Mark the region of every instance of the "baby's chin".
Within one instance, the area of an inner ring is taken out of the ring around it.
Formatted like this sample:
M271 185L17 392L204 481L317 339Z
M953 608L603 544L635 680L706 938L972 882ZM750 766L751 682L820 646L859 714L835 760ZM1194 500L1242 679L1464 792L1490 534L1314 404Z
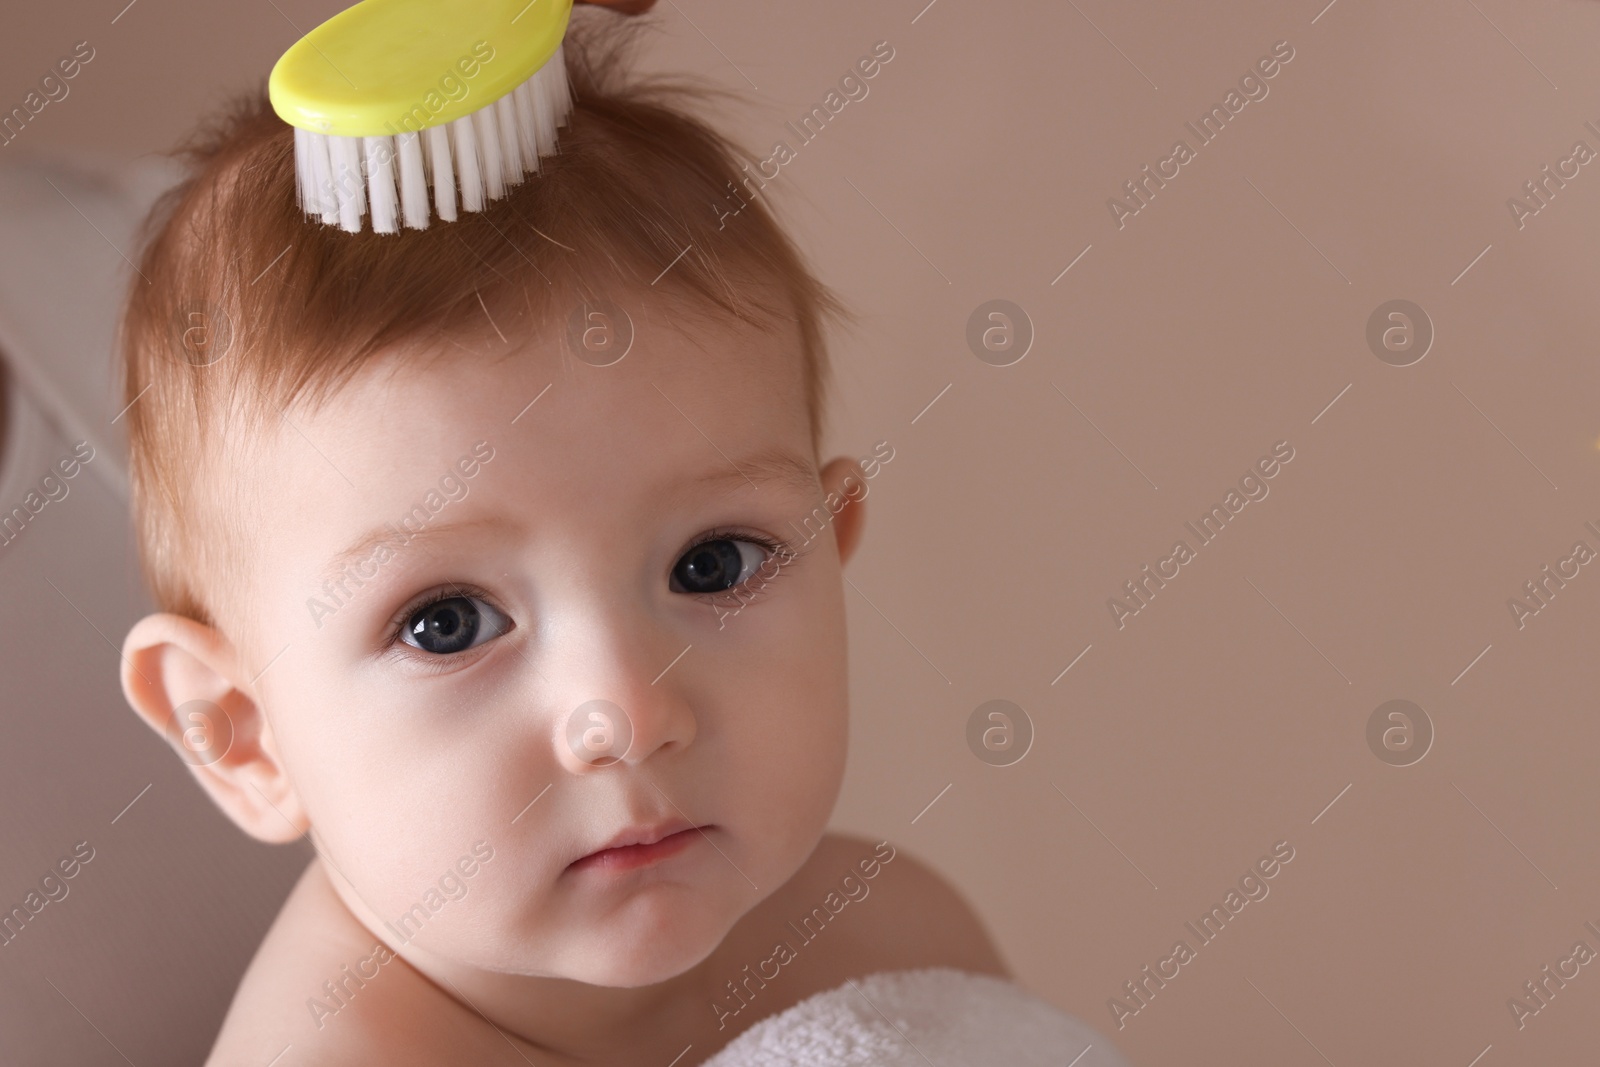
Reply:
M657 984L680 976L708 959L755 901L733 901L713 893L685 894L674 893L633 900L620 910L587 922L563 922L558 926L504 933L494 944L478 944L475 948L439 946L434 950L500 973L559 978L607 987L634 988Z
M676 978L705 961L721 943L731 923L718 923L713 929L702 922L686 921L667 930L626 942L609 934L602 941L567 954L560 969L562 977L592 985L622 988L635 988L658 984Z

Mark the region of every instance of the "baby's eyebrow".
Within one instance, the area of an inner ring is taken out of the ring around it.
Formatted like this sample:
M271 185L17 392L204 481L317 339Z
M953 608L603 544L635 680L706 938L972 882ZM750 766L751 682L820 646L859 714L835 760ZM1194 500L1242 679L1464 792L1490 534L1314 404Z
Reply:
M524 529L520 524L502 516L494 515L481 518L456 520L426 526L415 532L404 530L391 523L369 530L343 551L333 557L318 577L326 583L339 578L348 567L366 560L383 542L394 542L397 548L444 537L464 530L481 529L502 529L516 535Z
M819 478L814 463L779 446L733 460L727 457L728 467L719 467L688 480L687 485L704 488L747 483L759 489L758 481L809 493L819 488ZM419 542L444 538L453 533L475 529L501 529L517 536L523 532L522 525L498 514L481 518L458 520L429 525L415 532L403 531L392 523L369 530L330 560L319 577L324 582L334 581L350 566L364 561L384 542L411 547Z
M753 485L758 481L775 482L782 486L805 492L815 491L820 483L815 463L782 447L773 447L736 460L723 455L729 464L728 468L715 469L693 480L692 484L699 486L712 486L729 482L747 482Z

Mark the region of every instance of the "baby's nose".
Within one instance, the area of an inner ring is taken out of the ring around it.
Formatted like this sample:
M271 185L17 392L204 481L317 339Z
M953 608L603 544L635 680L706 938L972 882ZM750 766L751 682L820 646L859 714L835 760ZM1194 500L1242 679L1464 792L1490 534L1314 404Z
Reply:
M555 677L557 718L554 742L558 759L573 774L593 773L618 763L638 765L656 755L683 750L694 740L698 723L682 687L674 683L673 675L693 653L689 646L672 653L662 652L662 642L633 628L609 627L598 633L593 628L565 658Z

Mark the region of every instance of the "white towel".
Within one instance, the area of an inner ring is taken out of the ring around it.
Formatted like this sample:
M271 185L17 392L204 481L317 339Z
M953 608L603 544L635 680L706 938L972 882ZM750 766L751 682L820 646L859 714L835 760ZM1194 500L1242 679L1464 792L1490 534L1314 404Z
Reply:
M883 972L847 981L843 986L815 995L778 1014L760 1020L703 1063L707 1067L929 1067L1128 1067L1109 1041L1086 1025L1003 979L945 968Z

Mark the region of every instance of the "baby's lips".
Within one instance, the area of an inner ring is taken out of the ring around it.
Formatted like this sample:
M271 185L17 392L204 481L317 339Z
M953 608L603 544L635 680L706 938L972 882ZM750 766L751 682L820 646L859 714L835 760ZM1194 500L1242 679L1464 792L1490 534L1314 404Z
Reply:
M663 863L693 847L703 832L703 828L691 827L652 843L630 845L600 851L580 859L570 866L569 870L582 872L591 870L614 875L618 875Z
M652 844L674 834L693 827L686 819L677 818L646 823L637 823L620 832L590 853L634 845Z

